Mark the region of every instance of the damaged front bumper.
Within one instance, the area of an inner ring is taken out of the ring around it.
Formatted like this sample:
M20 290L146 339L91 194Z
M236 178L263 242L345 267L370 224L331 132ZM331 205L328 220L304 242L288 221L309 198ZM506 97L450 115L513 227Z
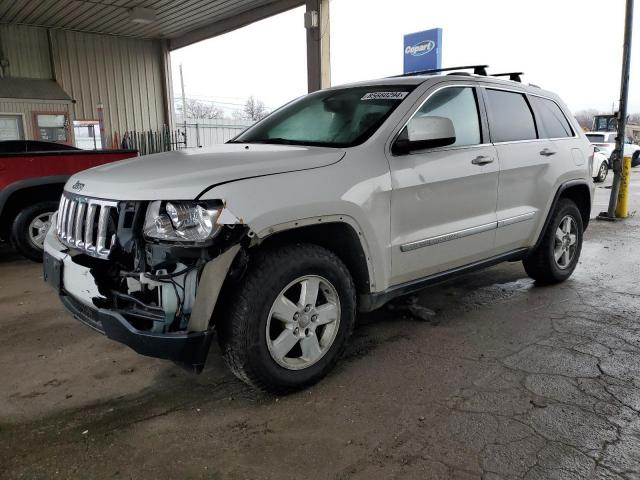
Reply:
M147 356L161 359L170 360L186 368L199 373L203 368L206 361L213 336L213 330L198 332L180 332L158 333L138 330L131 325L122 314L103 309L92 308L84 304L62 290L60 296L61 301L67 310L77 319L94 329L104 334L110 339L126 345L138 353Z
M52 228L45 239L44 272L45 281L55 288L65 308L78 320L111 339L124 344L143 355L172 361L190 370L200 372L204 366L214 333L210 320L226 275L240 247L239 245L234 245L217 257L208 261L203 267L188 323L175 331L158 331L154 328L142 329L140 320L146 314L139 308L132 309L118 308L102 308L105 299L90 268L75 260L71 250L59 241Z

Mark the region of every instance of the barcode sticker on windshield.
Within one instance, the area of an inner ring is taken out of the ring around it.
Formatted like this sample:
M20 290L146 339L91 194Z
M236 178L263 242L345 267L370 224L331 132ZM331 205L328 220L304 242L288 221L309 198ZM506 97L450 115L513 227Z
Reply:
M360 100L381 100L379 99L386 100L402 100L407 96L409 92L397 91L388 91L386 92L370 92L364 95Z

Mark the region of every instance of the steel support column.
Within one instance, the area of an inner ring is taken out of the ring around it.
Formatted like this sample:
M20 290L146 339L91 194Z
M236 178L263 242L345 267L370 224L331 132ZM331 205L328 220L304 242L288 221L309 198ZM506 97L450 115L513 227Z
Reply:
M331 85L330 70L330 29L329 0L306 0L306 17L305 21L307 45L307 61L308 91L312 92L320 89L329 87Z

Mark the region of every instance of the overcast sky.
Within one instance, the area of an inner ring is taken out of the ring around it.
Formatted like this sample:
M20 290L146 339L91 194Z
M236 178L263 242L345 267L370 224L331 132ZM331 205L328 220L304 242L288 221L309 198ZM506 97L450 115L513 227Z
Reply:
M333 85L402 73L403 34L438 27L443 28L443 67L472 64L488 64L492 72L525 71L524 80L558 93L573 111L588 108L610 111L619 94L625 0L539 0L532 2L513 0L449 0L445 2L418 0L331 0L331 56ZM218 102L228 112L239 107L250 94L262 99L268 107L274 108L306 92L306 51L303 9L299 8L235 31L173 52L174 95L180 95L178 65L183 64L186 95ZM636 10L634 22L635 32L630 95L630 112L640 112L640 16Z

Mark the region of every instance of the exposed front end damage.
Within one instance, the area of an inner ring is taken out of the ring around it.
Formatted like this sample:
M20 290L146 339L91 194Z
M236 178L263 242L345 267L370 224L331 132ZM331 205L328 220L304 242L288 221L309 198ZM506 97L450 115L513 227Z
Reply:
M216 235L204 242L163 242L148 238L143 233L145 216L149 202L111 202L91 213L92 200L74 196L77 206L65 210L63 201L57 218L45 241L45 279L57 288L63 304L78 319L112 339L127 345L140 354L171 360L197 372L203 368L212 338L212 315L225 279L239 276L246 263L245 251L249 243L248 228L221 203Z

